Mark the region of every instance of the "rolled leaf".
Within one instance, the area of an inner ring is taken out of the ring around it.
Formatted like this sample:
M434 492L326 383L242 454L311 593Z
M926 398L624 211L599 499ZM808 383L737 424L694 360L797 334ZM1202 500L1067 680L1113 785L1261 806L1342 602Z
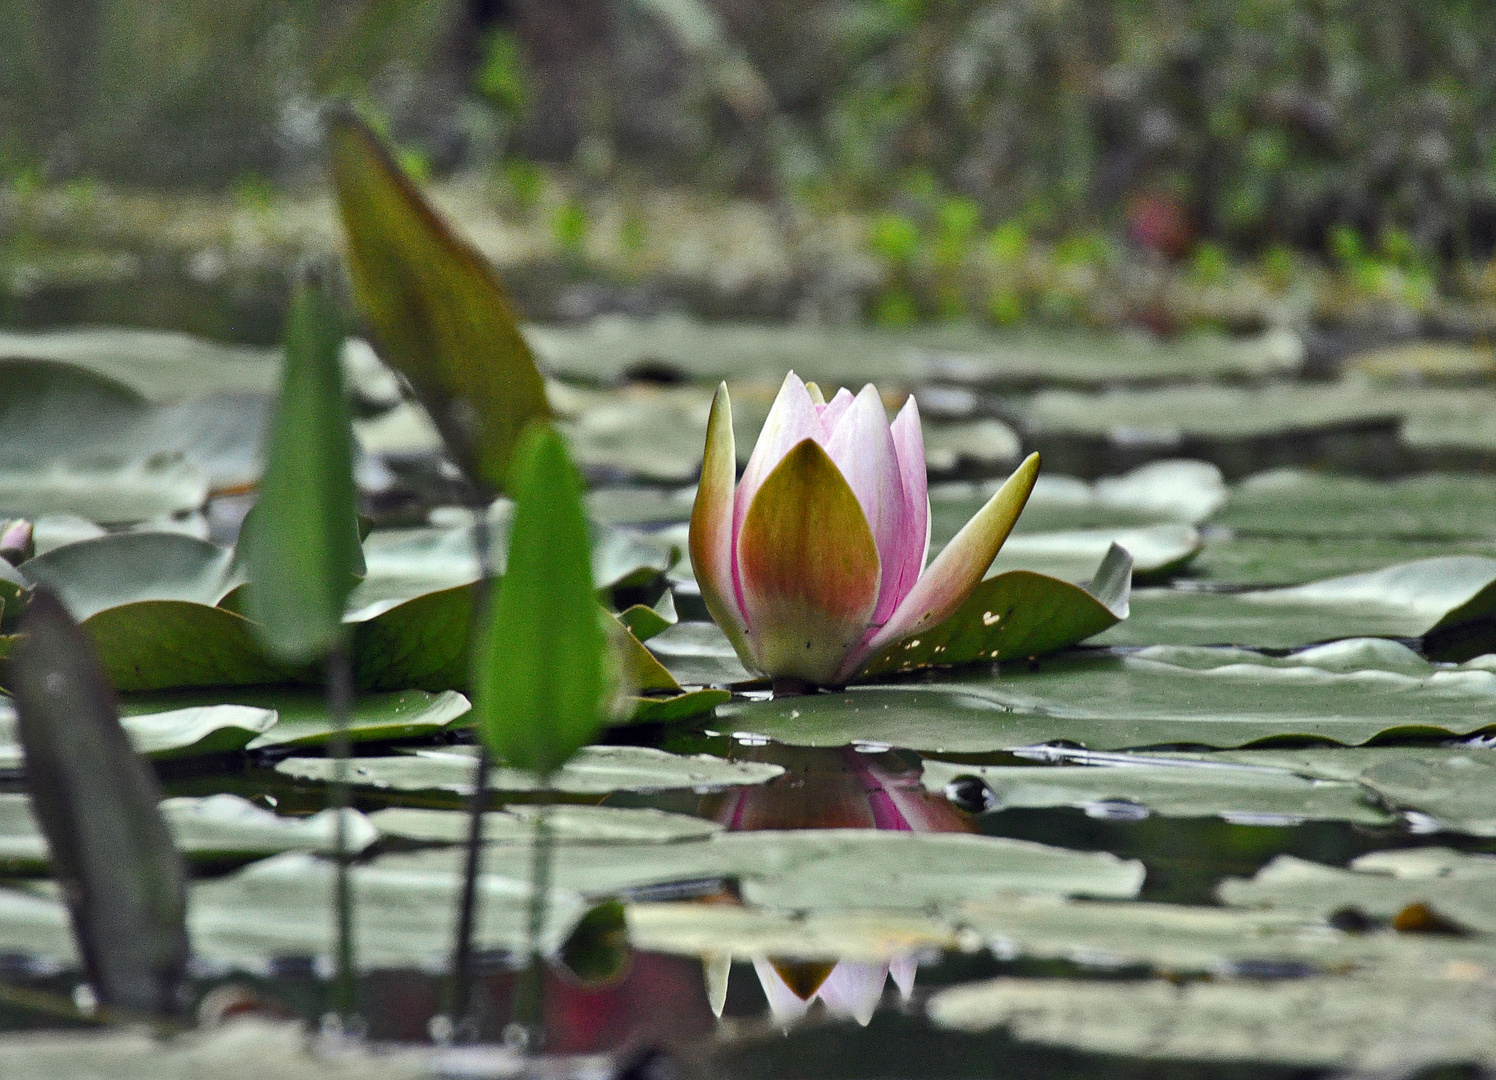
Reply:
M345 109L331 115L329 133L334 179L348 239L348 262L356 304L377 351L386 363L404 375L438 428L450 453L472 482L491 492L503 489L519 435L531 420L549 416L543 380L495 272L478 251L457 237L426 201L370 129Z
M546 777L591 740L603 724L610 695L605 669L608 645L591 572L588 532L582 504L582 480L556 431L539 423L526 436L517 453L511 481L515 507L506 574L490 612L477 634L473 683L477 724L492 751L509 764Z
M186 926L186 874L158 805L162 794L152 771L136 753L120 723L115 696L99 664L89 639L53 594L39 589L28 605L9 666L33 809L48 843L54 873L63 891L88 977L102 1006L141 1014L174 1015L182 1011L189 947Z
M244 595L245 611L263 648L284 661L306 661L325 655L347 635L342 619L347 598L363 568L352 466L351 420L339 363L344 334L340 314L317 282L309 280L299 288L288 319L282 389L270 431L266 470L259 499L240 545L250 580Z

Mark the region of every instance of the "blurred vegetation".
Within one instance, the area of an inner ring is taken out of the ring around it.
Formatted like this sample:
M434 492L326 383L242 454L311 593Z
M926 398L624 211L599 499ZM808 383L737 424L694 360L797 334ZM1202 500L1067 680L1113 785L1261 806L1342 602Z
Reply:
M1342 306L1388 305L1419 314L1451 296L1489 307L1496 281L1487 264L1496 241L1496 22L1476 0L796 0L220 0L0 0L0 167L13 193L65 189L82 204L103 184L231 191L240 207L270 207L276 194L309 189L323 173L313 110L324 94L349 98L405 148L402 164L420 177L480 176L500 210L530 227L573 277L595 268L599 246L620 247L613 276L642 281L669 239L643 208L643 192L685 186L704 198L759 200L777 216L792 260L816 223L857 217L858 248L879 279L853 306L889 326L927 319L1115 323L1261 325L1261 297L1334 296Z

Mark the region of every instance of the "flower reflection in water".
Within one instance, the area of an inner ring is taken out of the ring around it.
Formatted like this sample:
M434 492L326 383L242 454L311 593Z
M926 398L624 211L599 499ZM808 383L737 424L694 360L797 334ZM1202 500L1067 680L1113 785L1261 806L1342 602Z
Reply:
M729 830L866 829L924 832L976 832L972 820L943 797L926 791L920 781L921 764L915 756L896 751L875 752L848 746L834 749L789 747L771 744L753 749L753 759L781 765L787 772L772 783L733 791L714 814ZM753 963L775 1021L786 1026L802 1018L817 999L832 1016L852 1018L866 1026L880 1002L890 975L904 1001L912 994L918 960L914 955L901 955L885 963L849 960L812 962L755 956ZM725 996L727 961L722 958L707 980L718 987L711 1003L720 1017Z

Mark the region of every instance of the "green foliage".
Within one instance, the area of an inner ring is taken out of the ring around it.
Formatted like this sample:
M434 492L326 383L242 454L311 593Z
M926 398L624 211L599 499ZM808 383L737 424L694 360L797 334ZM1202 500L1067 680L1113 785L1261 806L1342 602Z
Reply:
M586 522L582 505L582 480L554 429L537 424L527 432L515 457L511 486L516 505L504 583L476 638L473 681L478 729L495 754L509 764L548 777L603 727L610 691L608 670L609 646L595 597Z
M1028 255L1031 245L1031 237L1028 229L1021 220L1010 220L1003 223L993 230L988 241L989 250L993 258L1001 265L1008 266L1019 264Z
M241 539L241 554L252 583L246 590L244 607L262 647L280 660L307 661L322 657L347 639L343 616L346 600L363 568L357 517L357 495L352 474L353 455L351 421L340 361L344 335L342 315L315 279L299 286L287 322L283 383L270 432L260 496Z
M561 203L555 210L552 222L552 230L556 243L566 257L576 259L583 255L590 227L589 217L586 205L578 198L572 197Z
M1195 279L1203 285L1219 285L1224 283L1230 268L1229 257L1223 245L1206 240L1197 246L1191 258L1191 272Z
M531 77L527 71L519 40L511 30L498 29L490 32L483 42L483 59L475 80L476 88L487 100L509 116L516 118L523 115L528 104Z
M874 218L869 227L869 243L874 252L893 266L904 266L912 263L921 246L921 237L918 225L906 216L894 213L883 213Z

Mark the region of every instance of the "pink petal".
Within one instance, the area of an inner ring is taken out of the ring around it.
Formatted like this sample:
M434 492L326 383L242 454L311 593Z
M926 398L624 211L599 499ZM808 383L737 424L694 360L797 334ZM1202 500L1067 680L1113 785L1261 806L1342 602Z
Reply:
M890 427L898 462L906 503L905 526L907 532L896 592L900 603L914 586L923 570L928 553L930 534L930 520L926 463L921 422L915 397L911 395Z
M889 972L899 990L902 1000L906 1002L911 998L918 965L918 960L914 955L905 955L896 957L889 963Z
M868 1024L882 998L888 972L887 965L877 963L842 960L836 966L820 988L817 994L832 1015L851 1017L864 1027Z
M700 481L692 511L688 541L692 568L708 611L733 643L741 658L749 655L745 634L746 624L737 594L733 565L733 525L736 461L730 399L724 382L719 385L710 413Z
M823 406L818 406L818 412L824 429L828 437L832 436L841 420L853 404L854 396L844 387L839 389L830 402Z
M748 508L764 481L789 451L807 437L824 446L826 439L815 405L804 383L792 370L787 374L768 415L736 490L732 529L734 540L739 534ZM737 594L738 604L742 608L742 593L739 581ZM739 569L734 563L734 577L737 582Z
M880 560L880 594L870 622L877 627L890 616L900 599L897 589L906 559L906 501L896 449L882 402L875 388L870 383L858 394L837 424L825 449L854 493L872 531Z
M956 610L982 578L1021 513L1037 476L1040 456L1032 453L933 561L882 628L847 659L837 678L850 678L883 648L916 632L939 624Z
M877 598L881 570L876 544L863 511L842 474L820 446L808 437L793 449L765 479L747 511L736 537L737 582L756 669L773 677L799 678L820 685L830 684L847 657L864 640Z
M788 985L767 958L756 958L753 963L768 1002L773 1020L782 1025L787 1025L801 1019L809 1009L810 1001L800 998Z

